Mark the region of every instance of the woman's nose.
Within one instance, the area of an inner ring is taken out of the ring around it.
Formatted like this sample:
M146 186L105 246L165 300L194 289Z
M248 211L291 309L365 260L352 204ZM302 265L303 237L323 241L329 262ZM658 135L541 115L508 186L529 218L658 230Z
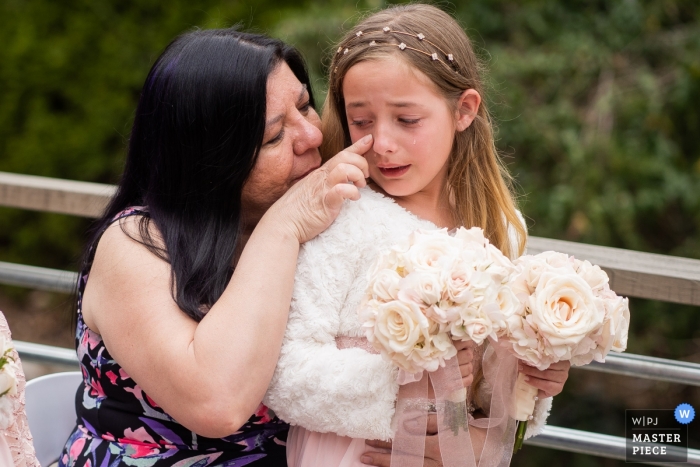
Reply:
M315 149L319 148L322 142L322 134L319 127L320 123L318 116L315 116L315 120L308 118L304 118L300 119L300 129L293 147L295 154L302 155L310 149ZM315 124L317 119L319 125Z

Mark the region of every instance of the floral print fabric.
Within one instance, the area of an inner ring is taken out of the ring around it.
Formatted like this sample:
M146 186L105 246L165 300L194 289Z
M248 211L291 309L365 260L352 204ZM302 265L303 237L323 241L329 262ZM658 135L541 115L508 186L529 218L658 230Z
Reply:
M289 426L277 418L268 408L261 404L256 412L238 432L221 439L204 438L185 428L167 414L139 387L110 355L101 337L86 326L81 313L82 297L89 274L89 265L79 278L76 338L76 346L84 381L76 393L77 425L67 442L59 461L59 467L111 467L122 466L145 467L236 467L248 465L255 467L286 465L285 446ZM130 215L149 215L145 208L130 208L116 216L114 221Z

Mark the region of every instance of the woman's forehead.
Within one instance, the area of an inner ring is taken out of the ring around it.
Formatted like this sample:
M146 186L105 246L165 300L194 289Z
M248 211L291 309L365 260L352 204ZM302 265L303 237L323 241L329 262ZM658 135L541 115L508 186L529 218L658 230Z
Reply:
M296 107L299 102L305 100L307 92L306 86L300 82L286 63L283 60L268 77L267 88L267 125L273 124L281 118L283 118L287 110L292 106Z

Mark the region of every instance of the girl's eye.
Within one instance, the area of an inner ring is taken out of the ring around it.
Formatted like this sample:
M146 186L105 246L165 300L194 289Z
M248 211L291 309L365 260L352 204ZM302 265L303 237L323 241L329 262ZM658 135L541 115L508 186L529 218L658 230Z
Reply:
M282 140L284 136L284 130L281 130L278 134L271 139L264 143L263 146L273 145L274 144Z
M420 122L420 118L412 119L403 118L399 118L399 122L406 125L415 125L419 123Z
M354 125L360 127L367 125L370 122L367 120L354 120L349 123L352 125Z

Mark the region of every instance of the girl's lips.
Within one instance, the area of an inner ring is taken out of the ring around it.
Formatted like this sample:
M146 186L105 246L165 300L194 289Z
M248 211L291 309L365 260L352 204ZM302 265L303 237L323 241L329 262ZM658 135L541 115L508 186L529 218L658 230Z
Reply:
M410 163L409 165L393 167L378 167L379 171L384 177L391 178L395 178L399 177L403 175L407 172L410 167Z

